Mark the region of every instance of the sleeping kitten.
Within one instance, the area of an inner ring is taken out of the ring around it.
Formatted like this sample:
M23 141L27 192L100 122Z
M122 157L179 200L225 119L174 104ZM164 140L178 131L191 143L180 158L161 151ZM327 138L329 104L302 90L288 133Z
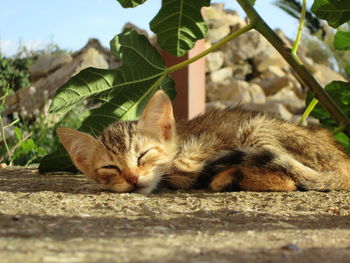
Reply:
M162 91L157 91L151 99L139 120L140 121L116 122L106 128L99 137L95 138L87 134L68 128L58 128L57 132L61 141L77 168L88 177L95 180L106 188L118 192L136 192L149 193L156 189L160 182L164 181L171 187L177 189L186 189L198 187L208 187L214 191L218 191L238 189L252 191L292 191L298 189L315 190L350 189L350 159L340 148L326 129L301 127L278 119L266 114L235 109L216 110L202 115L189 121L180 121L175 123L170 98Z

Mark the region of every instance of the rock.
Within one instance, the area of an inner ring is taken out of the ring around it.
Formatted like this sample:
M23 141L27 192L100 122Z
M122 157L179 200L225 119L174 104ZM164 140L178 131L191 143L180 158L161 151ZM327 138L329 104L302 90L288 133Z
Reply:
M283 69L278 66L274 65L269 65L263 73L262 71L262 76L265 78L269 78L282 77L286 75L286 73Z
M214 71L210 73L210 77L211 81L216 83L223 84L229 84L231 81L233 73L233 69L230 67L224 67L226 68L222 68L216 71Z
M218 101L214 101L206 103L205 109L206 107L206 112L219 109L220 110L227 108L231 104L230 102Z
M231 33L231 28L239 28L246 24L238 15L236 12L225 12L224 8L224 4L214 4L209 7L205 8L204 15L204 19L210 29L208 32L206 40L207 39L210 43L214 43Z
M315 63L313 67L314 76L318 79L322 86L324 86L328 84L333 81L337 80L342 81L346 81L346 80L343 76L324 65L319 64Z
M304 111L305 107L305 101L301 99L297 96L293 90L286 88L284 88L277 93L273 95L266 98L268 102L272 102L279 103L283 104L288 110L294 114L300 114Z
M37 94L43 94L47 93L47 96L32 96L32 90L30 87L18 90L16 93L8 97L6 101L8 106L4 114L6 115L16 111L19 112L23 109L27 112L32 113L36 109L42 109L48 101L48 100L52 98L58 88L68 81L71 77L79 72L83 69L89 67L104 68L108 68L109 65L103 52L93 47L86 46L81 50L73 54L70 62L65 64L47 76L48 77L43 77L33 83L33 85Z
M267 49L270 45L258 32L254 31L250 31L230 41L224 46L220 49L225 52L225 63L231 61L246 60L251 59L255 57L262 52Z
M255 52L256 56L254 56L253 60L259 72L263 72L266 71L269 66L277 66L283 69L289 69L289 65L288 64L281 55L277 52L275 48L270 45L269 46L265 46L265 48L261 51L263 52L256 53Z
M305 88L304 88L292 73L288 72L286 76L288 77L291 83L291 89L294 91L298 98L305 100L306 94Z
M56 55L46 53L42 55L41 55L35 63L29 68L29 72L31 76L31 77L34 81L42 77L46 76L59 68L64 65L72 61L72 58L70 54L66 53L60 53Z
M222 26L214 28L207 33L207 40L211 42L212 43L214 43L227 36L230 32L230 28L227 26Z
M241 63L237 64L232 64L231 67L233 71L233 78L236 80L245 80L247 76L247 75L252 73L252 65L248 63L241 61Z
M91 47L86 50L82 56L80 65L76 69L74 75L78 73L82 70L86 68L91 67L106 69L110 66L104 57L99 51L94 48Z
M139 34L145 35L148 39L149 37L148 32L145 30L138 27L132 23L130 22L129 22L125 24L122 29L122 32L126 29L130 28L133 29Z
M262 88L267 96L269 96L275 94L282 89L289 86L290 88L292 85L292 84L288 77L286 76L282 77L270 78L263 79L258 83Z
M223 66L224 62L224 53L221 51L217 51L211 53L206 56L206 63L207 69L206 71L212 72L217 70L221 68Z
M266 97L264 93L264 92L260 86L255 84L249 83L249 85L248 89L251 96L251 102L257 104L262 104L266 102Z
M212 92L208 94L210 101L221 101L230 102L231 106L235 106L239 104L243 104L252 102L258 104L265 103L266 99L263 91L258 85L249 83L247 82L238 80L234 82L229 86L217 85Z
M243 82L239 81L235 83L234 83L229 87L222 91L221 95L220 93L222 99L225 99L231 101L233 106L235 106L239 104L244 104L248 103L252 101L251 94L249 90L247 85L245 83L247 82ZM237 83L240 82L242 83Z
M288 111L285 106L277 102L269 101L268 100L265 104L261 104L249 103L242 105L242 108L247 110L263 112L272 113L287 121L292 121L293 119L293 114Z

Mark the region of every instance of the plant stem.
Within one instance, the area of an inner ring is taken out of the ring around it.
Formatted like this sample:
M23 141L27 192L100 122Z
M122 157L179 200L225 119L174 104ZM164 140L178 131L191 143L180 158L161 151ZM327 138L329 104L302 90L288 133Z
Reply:
M314 77L305 67L296 60L292 54L291 50L279 37L266 23L260 16L249 2L248 0L237 0L237 1L243 9L247 15L251 22L255 30L262 34L276 49L289 64L294 70L297 74L299 79L305 86L309 88L324 108L326 108L337 122L339 126L344 126L347 134L350 138L350 121L344 113L340 109L322 87L318 81Z
M318 102L318 100L314 98L313 98L309 105L308 105L301 118L299 121L300 126L310 114Z
M16 148L20 146L21 142L22 143L32 136L34 134L31 132L28 134L16 143L16 145L15 145L10 149L9 150L0 160L1 161L7 156L9 157L10 161L9 166L12 166L12 164L14 160L12 160L12 155L16 149Z
M193 57L187 60L177 64L167 69L167 74L171 73L177 70L181 69L205 56L213 51L214 51L231 40L252 29L254 27L250 24L249 24L244 27L230 34L226 37L219 41L211 47L207 49Z
M297 35L292 48L292 55L294 56L295 60L301 64L302 64L302 62L297 55L297 50L300 43L304 21L306 12L306 0L303 0L302 7L301 15L300 19L299 24Z
M10 152L6 139L5 132L5 128L4 124L2 120L2 116L0 114L0 124L2 135L2 139L4 143L7 153L8 156L10 156ZM1 160L3 159L2 157Z
M0 115L0 126L2 134L2 139L4 143L7 153L9 156L10 158L10 151L6 140L5 131L6 126L4 125L1 114ZM0 99L2 105L6 104L5 103L5 101L8 95L8 87L6 87L4 94ZM5 158L1 158L1 162L3 159Z
M297 35L292 48L292 54L294 58L299 64L303 64L297 54L297 50L299 46L301 38L303 26L305 18L306 10L306 0L303 0L302 5L301 16L299 21L299 25ZM299 125L301 125L311 113L315 106L317 105L318 101L317 99L313 98L309 105L308 105L301 118L299 121Z

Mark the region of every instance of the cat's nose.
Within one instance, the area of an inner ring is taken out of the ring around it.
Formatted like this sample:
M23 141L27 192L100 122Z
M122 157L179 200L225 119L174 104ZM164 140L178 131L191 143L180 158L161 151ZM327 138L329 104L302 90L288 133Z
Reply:
M136 185L138 180L138 177L134 175L130 174L126 174L125 176L125 180L130 184L132 185Z

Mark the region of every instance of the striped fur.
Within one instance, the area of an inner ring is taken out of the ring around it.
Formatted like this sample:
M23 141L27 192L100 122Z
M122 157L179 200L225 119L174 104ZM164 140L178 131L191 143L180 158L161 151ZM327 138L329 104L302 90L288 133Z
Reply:
M214 191L232 190L271 191L292 191L298 189L315 190L350 189L350 159L333 139L330 133L325 129L313 127L301 127L281 120L271 115L237 109L214 110L189 121L180 121L175 124L172 113L171 102L163 92L158 91L151 100L138 122L118 122L108 126L92 144L91 138L71 129L61 128L58 132L62 142L78 168L89 177L94 179L109 189L119 192L136 191L146 193L153 191L162 180L170 188L183 189L208 187ZM77 140L77 135L87 140Z

